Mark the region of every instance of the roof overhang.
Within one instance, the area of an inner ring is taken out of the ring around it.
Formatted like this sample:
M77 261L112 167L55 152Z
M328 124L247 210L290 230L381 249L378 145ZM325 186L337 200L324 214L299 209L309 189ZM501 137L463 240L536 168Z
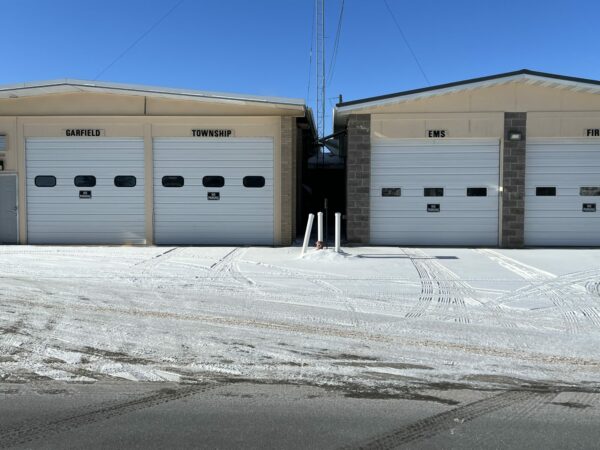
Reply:
M200 91L194 90L127 84L101 82L70 79L60 79L58 80L22 83L0 86L0 99L11 99L55 94L76 93L94 93L138 96L202 102L232 104L257 104L268 105L278 108L304 111L306 107L303 99L286 98Z
M339 118L351 113L356 113L366 109L449 94L464 91L518 82L538 86L565 89L596 94L600 93L600 81L580 78L563 76L524 69L519 71L477 78L402 92L352 101L337 103L335 110L335 117Z

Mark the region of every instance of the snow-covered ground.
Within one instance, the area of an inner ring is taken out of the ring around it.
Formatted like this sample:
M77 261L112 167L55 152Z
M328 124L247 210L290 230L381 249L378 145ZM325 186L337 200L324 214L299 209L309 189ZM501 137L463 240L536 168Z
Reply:
M219 378L357 386L381 389L440 382L495 384L554 383L600 387L600 250L523 250L368 247L345 248L345 254L312 251L301 259L298 248L1 246L0 257L0 380L16 382L46 378L77 381L117 378L145 381L183 381Z

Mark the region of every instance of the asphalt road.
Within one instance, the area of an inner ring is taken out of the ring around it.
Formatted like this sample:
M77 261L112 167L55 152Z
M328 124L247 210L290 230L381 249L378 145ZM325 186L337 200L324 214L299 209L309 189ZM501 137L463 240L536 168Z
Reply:
M550 389L536 390L494 391L430 388L391 397L349 390L344 391L285 384L258 384L246 382L227 382L192 385L108 381L91 384L71 384L41 380L26 384L0 383L0 448L84 448L88 449L141 448L279 449L394 448L470 448L474 449L519 448L597 448L600 437L600 394L584 392L557 392Z

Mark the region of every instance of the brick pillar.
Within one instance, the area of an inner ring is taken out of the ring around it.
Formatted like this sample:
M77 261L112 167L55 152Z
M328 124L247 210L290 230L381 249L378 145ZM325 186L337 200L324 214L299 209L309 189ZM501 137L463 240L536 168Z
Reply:
M292 210L295 206L295 202L293 198L293 163L295 146L294 137L296 118L285 116L281 118L281 240L280 245L287 246L291 245L292 241Z
M346 173L347 201L346 215L347 219L347 237L350 242L359 243L368 243L370 239L370 183L371 161L371 142L370 138L371 118L370 115L349 115L347 130L347 155L346 159L347 169Z
M511 248L524 247L524 212L526 149L526 131L527 113L506 112L504 120L504 142L502 166L503 170L502 238L502 247ZM519 132L523 135L520 141L509 141L509 132Z

